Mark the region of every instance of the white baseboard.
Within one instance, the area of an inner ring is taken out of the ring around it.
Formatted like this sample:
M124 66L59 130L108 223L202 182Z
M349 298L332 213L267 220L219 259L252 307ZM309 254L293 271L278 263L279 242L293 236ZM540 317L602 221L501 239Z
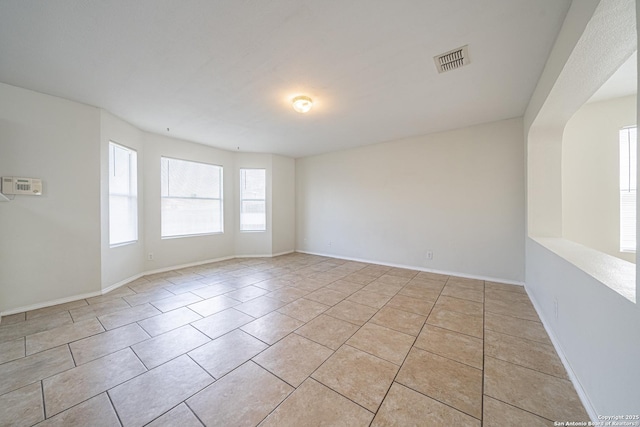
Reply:
M340 256L333 254L327 254L300 250L296 250L295 252L326 257L351 261L367 263L414 270L445 275L467 278L508 284L520 286L524 286L524 282L510 280L508 279L497 278L470 274L466 273L454 272L444 270L430 269L419 266L415 266L402 264L390 263L382 261L357 258Z
M573 370L569 361L565 355L561 345L543 314L543 313L538 303L531 293L530 294L525 284L525 289L555 349L568 374L569 379L573 385L587 413L594 424L599 421L597 412L593 406L586 392L582 386L578 378Z
M102 295L104 291L97 291L93 292L57 299L41 303L34 304L17 308L17 309L10 310L0 313L0 323L1 321L1 317L24 312L31 311L47 307L66 303L83 299Z

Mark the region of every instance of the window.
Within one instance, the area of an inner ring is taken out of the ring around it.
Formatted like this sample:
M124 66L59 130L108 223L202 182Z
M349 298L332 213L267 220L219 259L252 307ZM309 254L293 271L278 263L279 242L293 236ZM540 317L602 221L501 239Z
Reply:
M137 192L137 153L133 150L114 143L110 141L109 146L109 242L111 247L137 241L138 237Z
M266 231L266 173L265 169L240 169L240 231Z
M637 181L636 177L637 169L637 127L628 127L620 130L619 135L620 157L620 252L636 252L636 203Z
M161 162L161 234L162 238L171 237L197 235L223 232L223 214L222 167L208 164L162 157Z

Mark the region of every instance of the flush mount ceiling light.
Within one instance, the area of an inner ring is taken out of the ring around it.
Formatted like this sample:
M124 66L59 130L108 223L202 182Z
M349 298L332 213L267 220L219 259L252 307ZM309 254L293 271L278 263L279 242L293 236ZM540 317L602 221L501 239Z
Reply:
M292 105L294 110L300 113L307 113L312 107L313 104L312 99L306 96L296 96L292 101Z

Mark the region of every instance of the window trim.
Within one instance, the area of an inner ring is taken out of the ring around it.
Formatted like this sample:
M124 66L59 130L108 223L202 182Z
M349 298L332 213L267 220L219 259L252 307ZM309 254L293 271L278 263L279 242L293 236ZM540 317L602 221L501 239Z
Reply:
M185 159L168 156L160 156L161 163L160 178L160 236L161 240L170 239L175 239L189 237L195 237L215 235L219 235L224 234L224 228L225 224L224 217L224 168L222 165L194 160ZM162 200L166 198L171 199L204 200L219 200L220 204L220 231L215 231L200 233L185 234L165 236L162 233ZM219 169L219 198L197 197L166 197L162 195L162 159L181 161L215 167Z
M239 201L239 217L238 225L240 233L263 233L267 232L268 225L267 222L267 168L257 168L243 167L238 169L240 174L239 179L239 189L238 193ZM242 197L242 170L260 170L264 171L265 181L264 183L265 187L265 194L264 199L246 199ZM243 211L242 209L244 201L264 202L265 209L264 216L264 229L256 230L243 230L242 225L242 215Z
M114 248L134 244L139 241L139 216L138 183L138 154L137 150L109 139L108 148L108 181L107 185L108 189L108 205L109 219L108 224L109 248ZM111 240L111 227L112 229L111 214L111 153L112 149L119 148L134 154L135 158L129 161L129 185L130 189L128 195L120 195L135 199L135 239L114 243ZM131 194L131 189L135 189L135 192L133 196ZM135 163L135 171L130 170ZM131 179L132 176L134 180Z

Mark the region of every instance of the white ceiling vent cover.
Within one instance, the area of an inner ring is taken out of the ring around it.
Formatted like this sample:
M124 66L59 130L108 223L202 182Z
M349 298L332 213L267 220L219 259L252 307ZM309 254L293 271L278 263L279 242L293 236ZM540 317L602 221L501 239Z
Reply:
M469 64L470 62L468 51L468 45L466 45L461 47L439 55L435 56L434 59L438 72L441 73L453 70Z

